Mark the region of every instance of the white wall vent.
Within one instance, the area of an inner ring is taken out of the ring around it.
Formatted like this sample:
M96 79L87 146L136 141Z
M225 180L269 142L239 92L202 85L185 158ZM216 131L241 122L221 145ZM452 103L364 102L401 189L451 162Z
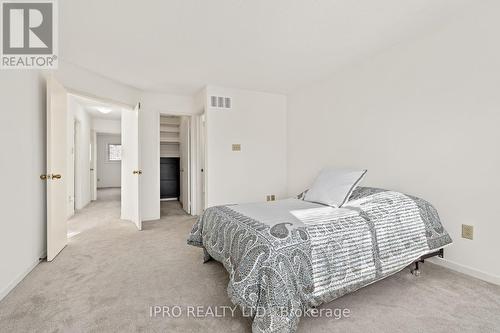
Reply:
M225 109L231 109L232 107L232 99L231 97L217 96L210 96L210 107L214 108Z

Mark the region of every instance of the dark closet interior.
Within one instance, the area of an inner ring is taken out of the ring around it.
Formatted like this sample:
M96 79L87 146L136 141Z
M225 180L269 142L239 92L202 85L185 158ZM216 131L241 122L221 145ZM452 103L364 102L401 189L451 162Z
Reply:
M176 157L160 157L160 195L161 199L175 198L179 198L180 194L180 158Z

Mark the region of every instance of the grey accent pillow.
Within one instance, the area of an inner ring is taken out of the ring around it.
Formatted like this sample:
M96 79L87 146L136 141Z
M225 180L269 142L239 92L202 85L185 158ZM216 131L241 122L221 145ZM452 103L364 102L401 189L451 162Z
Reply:
M324 168L317 177L309 190L305 193L304 200L307 201L326 205L334 207L341 207L346 203L352 192L367 172L367 170L341 169L328 168Z

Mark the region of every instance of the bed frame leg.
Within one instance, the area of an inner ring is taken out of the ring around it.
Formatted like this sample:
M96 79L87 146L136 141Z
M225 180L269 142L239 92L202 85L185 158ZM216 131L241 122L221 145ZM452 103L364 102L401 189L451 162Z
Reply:
M413 264L415 264L414 268L413 268L410 270L411 274L417 277L420 276L420 272L419 267L420 262L424 262L423 258L422 260L417 261Z
M414 262L415 266L410 270L411 274L417 277L420 276L419 264L422 263L424 263L426 258L437 256L441 258L445 257L444 256L444 251L442 248L437 251L423 256L418 259L418 260Z

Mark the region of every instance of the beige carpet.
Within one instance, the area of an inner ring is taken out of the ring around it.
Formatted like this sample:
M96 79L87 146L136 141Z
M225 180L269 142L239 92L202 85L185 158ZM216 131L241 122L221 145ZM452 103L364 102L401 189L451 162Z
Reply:
M167 206L166 217L158 221L144 223L144 230L140 232L130 223L119 220L119 195L111 191L99 193L101 199L82 211L69 222L75 235L60 255L51 263L41 262L0 304L0 332L7 332L250 332L251 322L237 311L235 317L194 319L183 315L179 318L150 318L150 305L180 305L184 307L192 305L231 305L226 294L228 276L223 267L215 262L201 264L201 250L186 245L186 238L193 222L193 217L177 214L169 215ZM391 277L323 306L323 308L349 308L351 317L338 320L330 318L304 318L298 327L300 332L500 332L500 287L477 280L426 262L418 279L410 275L407 269ZM178 209L178 203L172 203L172 209Z

